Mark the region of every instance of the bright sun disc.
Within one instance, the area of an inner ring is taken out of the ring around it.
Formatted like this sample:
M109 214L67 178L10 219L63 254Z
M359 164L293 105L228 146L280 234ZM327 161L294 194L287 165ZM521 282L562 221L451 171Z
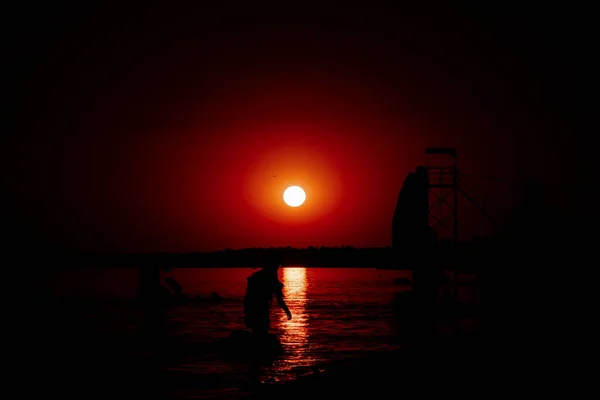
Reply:
M304 203L306 199L306 195L304 191L301 187L297 186L289 186L284 192L283 197L284 201L288 206L292 207L296 207L300 206Z

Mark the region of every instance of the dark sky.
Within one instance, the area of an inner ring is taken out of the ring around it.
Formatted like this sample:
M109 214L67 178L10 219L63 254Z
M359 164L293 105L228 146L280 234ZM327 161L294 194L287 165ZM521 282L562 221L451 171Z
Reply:
M565 10L464 7L459 9L429 5L426 10L326 8L311 9L255 8L188 9L164 6L97 6L84 3L15 10L6 40L10 72L7 128L3 140L4 214L13 237L31 244L85 250L158 251L212 250L226 247L334 245L378 246L391 244L391 220L397 195L405 175L424 160L424 147L451 146L458 148L460 167L489 198L493 211L500 220L516 205L521 179L535 177L545 180L550 203L560 208L577 203L577 169L575 80L579 63L572 14ZM487 232L484 221L465 204L461 209L461 232L464 237ZM299 184L307 190L308 203L297 209L286 208L280 195L289 184Z

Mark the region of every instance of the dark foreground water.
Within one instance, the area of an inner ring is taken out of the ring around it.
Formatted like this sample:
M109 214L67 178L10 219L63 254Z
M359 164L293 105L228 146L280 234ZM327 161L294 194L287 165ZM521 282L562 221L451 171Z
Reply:
M395 278L411 276L408 272L370 269L332 269L288 267L280 269L280 279L284 284L284 295L294 317L289 322L283 312L274 304L271 311L272 332L279 336L285 353L261 368L260 379L264 382L285 382L327 367L328 363L362 356L366 352L394 350L401 345L397 325L392 317L391 303L395 292L408 289L393 283ZM193 391L193 398L207 398L217 395L233 396L243 390L248 378L248 364L224 354L223 343L234 330L243 329L242 300L246 286L246 278L254 271L250 268L226 269L177 269L163 274L163 278L171 276L181 284L188 297L197 300L184 304L165 307L166 341L173 346L169 355L160 366L163 375L170 377L194 377L207 390ZM138 305L133 299L137 291L137 270L94 270L66 271L54 276L50 284L58 297L71 299L78 306L71 310L72 320L79 324L73 329L83 329L119 339L129 340L133 345L124 347L123 351L132 353L127 359L132 360L139 349L134 343L139 340L142 315ZM220 300L211 302L210 297L213 292L219 293ZM467 301L469 293L467 289L460 295ZM191 396L190 392L182 391L181 396Z

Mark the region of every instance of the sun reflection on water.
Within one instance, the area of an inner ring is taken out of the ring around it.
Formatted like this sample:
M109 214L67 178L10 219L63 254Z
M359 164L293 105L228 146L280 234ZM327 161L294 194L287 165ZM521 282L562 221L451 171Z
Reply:
M279 320L280 338L286 350L286 356L282 359L278 369L281 371L314 364L314 360L310 357L309 346L309 333L306 308L308 300L307 295L308 280L305 267L287 267L282 269L282 281L284 285L283 289L285 300L293 316L292 320L288 320L285 314L281 313Z

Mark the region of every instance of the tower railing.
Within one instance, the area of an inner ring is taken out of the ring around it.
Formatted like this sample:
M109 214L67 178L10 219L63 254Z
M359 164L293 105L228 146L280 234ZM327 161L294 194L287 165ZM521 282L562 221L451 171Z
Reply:
M430 195L429 206L430 224L434 229L445 228L451 232L452 241L456 243L458 239L458 197L459 193L479 210L492 224L497 225L488 212L486 196L466 179L464 174L457 169L457 148L426 148L425 167L428 175ZM438 163L430 165L429 161L433 155L450 161L446 164Z

